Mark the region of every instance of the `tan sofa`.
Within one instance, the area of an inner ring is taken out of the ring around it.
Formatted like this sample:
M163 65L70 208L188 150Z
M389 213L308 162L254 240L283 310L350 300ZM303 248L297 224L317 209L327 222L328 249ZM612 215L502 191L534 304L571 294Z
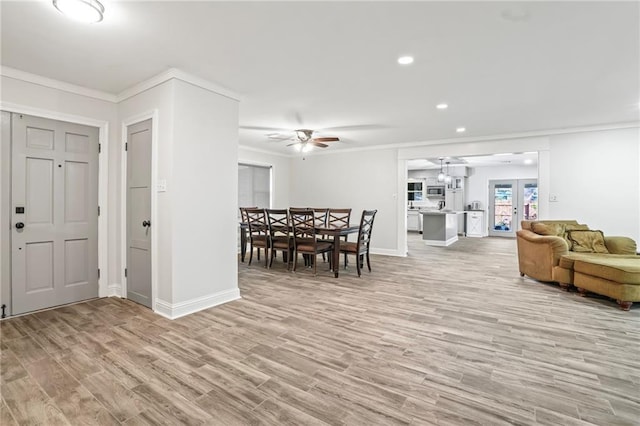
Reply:
M517 232L518 259L521 276L525 275L540 281L559 283L561 287L567 290L574 286L584 295L588 291L614 298L623 310L628 310L633 302L640 302L640 256L636 255L637 246L633 239L626 237L607 237L598 231L589 230L587 226L572 220L560 221L523 221L521 230Z

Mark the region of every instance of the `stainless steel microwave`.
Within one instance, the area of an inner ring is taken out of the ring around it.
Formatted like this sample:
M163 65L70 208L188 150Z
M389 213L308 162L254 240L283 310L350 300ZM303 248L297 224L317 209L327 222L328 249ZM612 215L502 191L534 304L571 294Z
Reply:
M443 185L438 185L436 186L427 186L426 191L427 198L428 197L432 196L433 197L438 196L443 197L445 194L445 186Z

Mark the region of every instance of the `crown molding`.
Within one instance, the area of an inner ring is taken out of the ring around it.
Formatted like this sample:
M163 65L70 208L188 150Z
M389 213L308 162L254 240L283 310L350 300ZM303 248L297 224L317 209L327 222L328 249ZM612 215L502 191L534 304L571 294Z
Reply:
M241 101L242 97L238 94L220 85L216 84L204 79L190 74L175 68L172 68L149 79L139 83L117 94L96 90L73 84L64 82L4 66L0 66L0 75L10 78L27 82L34 84L75 94L114 103L118 103L172 79L177 79L236 101Z
M0 75L17 80L19 80L46 87L55 89L71 93L87 97L115 103L117 98L116 95L106 92L88 88L81 86L56 80L8 67L4 66L0 66Z
M626 122L564 128L503 134L492 135L473 137L437 139L422 141L377 145L367 147L342 149L333 151L313 151L313 155L328 155L377 150L392 149L412 148L435 145L498 141L503 140L532 138L576 133L617 130L640 127L640 120L633 122ZM295 157L299 155L289 155Z
M161 84L172 79L177 79L194 85L203 89L207 90L236 101L241 101L241 96L227 88L199 77L190 74L175 68L172 68L166 71L139 83L119 93L116 97L118 103L123 101Z
M275 156L287 158L294 157L294 155L287 154L279 152L262 149L244 145L239 144L239 149L241 149L252 152Z

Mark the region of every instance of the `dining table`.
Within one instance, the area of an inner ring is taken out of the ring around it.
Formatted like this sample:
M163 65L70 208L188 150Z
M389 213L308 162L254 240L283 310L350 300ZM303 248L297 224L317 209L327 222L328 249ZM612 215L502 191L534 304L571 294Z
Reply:
M321 235L327 237L332 237L333 239L334 248L332 254L332 262L334 275L335 279L339 277L340 245L342 239L341 237L353 234L357 234L359 230L359 226L355 225L354 226L338 227L316 227L315 230L317 235ZM241 262L245 262L245 257L247 245L247 236L249 228L247 223L240 221L241 258Z
M334 245L332 255L332 262L334 275L335 279L339 277L340 251L340 244L343 236L345 236L359 232L359 226L348 226L346 227L316 227L315 229L317 234L329 237L333 237L333 241ZM359 259L355 260L359 262Z

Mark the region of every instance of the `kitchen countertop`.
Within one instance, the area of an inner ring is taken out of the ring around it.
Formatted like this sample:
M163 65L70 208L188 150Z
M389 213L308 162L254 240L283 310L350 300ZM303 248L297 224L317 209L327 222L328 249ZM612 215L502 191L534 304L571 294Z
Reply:
M466 212L464 211L456 211L436 210L421 210L420 213L424 215L436 215L457 214L463 214Z

